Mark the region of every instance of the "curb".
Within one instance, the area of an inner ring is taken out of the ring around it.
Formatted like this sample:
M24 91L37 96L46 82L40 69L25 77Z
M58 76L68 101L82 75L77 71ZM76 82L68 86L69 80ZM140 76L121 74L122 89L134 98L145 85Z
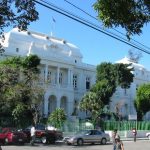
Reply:
M121 138L122 141L134 141L134 138ZM136 141L141 140L150 140L147 138L136 138Z

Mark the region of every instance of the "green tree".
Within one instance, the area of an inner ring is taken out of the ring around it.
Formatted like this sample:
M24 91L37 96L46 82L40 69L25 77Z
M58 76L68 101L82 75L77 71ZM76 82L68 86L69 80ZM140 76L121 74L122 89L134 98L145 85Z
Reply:
M128 89L126 88L130 88L130 84L134 81L133 80L134 75L132 74L133 68L132 69L131 64L127 64L117 63L115 64L105 62L101 63L101 64L97 66L97 79L96 84L99 84L100 81L101 83L104 79L107 80L108 85L111 87L111 91L112 93L108 95L112 96L112 95L115 91L117 86L121 86L121 88ZM110 91L110 88L109 89Z
M15 100L16 92L13 90L16 89L16 85L18 76L19 73L17 68L13 67L13 65L11 64L7 65L9 64L4 64L0 63L0 107L1 105L0 110L1 117L4 116L9 116L11 113L12 108L15 106L15 102L14 102Z
M97 12L98 14L98 18L101 19L105 27L111 28L114 27L118 27L120 26L126 30L128 39L131 36L129 35L140 34L142 31L142 27L146 24L150 22L150 1L148 0L97 0L95 4L94 3L94 8Z
M50 124L55 127L60 129L63 125L66 120L66 115L64 109L60 108L56 108L56 110L54 111L49 115L47 123Z
M137 104L135 99L134 101L134 106L136 110L137 114L137 119L138 121L142 121L143 119L144 114L143 113L141 110L137 109Z
M103 80L96 82L96 83L91 89L91 91L96 93L96 96L99 102L100 101L102 102L104 106L109 104L110 100L110 98L111 98L113 94L115 89L114 90L114 86L111 86L111 85L108 80L104 79Z
M115 72L114 68L115 70L115 68L113 64L109 62L107 63L108 62L104 62L102 63L98 65L97 64L96 71L97 71L96 74L96 82L98 82L104 79L108 80L108 82L114 85L115 85L116 81Z
M133 72L132 74L133 68L132 69L131 64L127 64L117 63L118 64L114 64L115 71L114 75L115 73L116 80L116 84L117 86L121 86L121 88L126 89L130 88L130 85L133 81L133 76L134 78Z
M35 9L35 4L33 0L1 0L0 3L0 38L4 39L4 29L7 27L16 27L16 26L21 30L26 30L28 25L30 25L30 23L37 20L38 18L38 13Z
M98 117L100 117L100 114L103 113L103 108L110 103L110 100L113 94L116 90L117 86L120 86L125 89L129 88L131 83L133 80L132 68L130 65L126 64L116 64L108 63L104 62L97 66L97 70L96 83L90 90L90 92L86 93L83 97L79 105L82 110L91 112L91 116L95 123L96 125L96 122L95 122Z
M135 106L136 106L135 108L137 109L137 113L141 116L137 118L142 119L143 116L149 111L150 111L150 84L143 84L142 86L141 84L137 90L136 95Z
M1 84L0 91L0 100L1 104L4 104L3 111L4 113L7 112L7 108L12 108L10 109L9 110L10 116L13 116L15 120L19 123L21 123L26 117L24 116L29 116L28 119L37 123L40 113L40 108L41 102L43 99L44 90L39 84L39 72L40 74L38 67L40 63L40 59L36 55L32 55L24 58L20 57L15 57L4 60L0 63L0 86Z
M89 111L91 114L91 119L94 125L95 126L96 126L97 120L98 116L99 118L99 113L102 108L103 108L103 104L101 100L99 99L98 98L96 93L94 92L89 92L85 94L79 104L79 108L84 111L88 113Z

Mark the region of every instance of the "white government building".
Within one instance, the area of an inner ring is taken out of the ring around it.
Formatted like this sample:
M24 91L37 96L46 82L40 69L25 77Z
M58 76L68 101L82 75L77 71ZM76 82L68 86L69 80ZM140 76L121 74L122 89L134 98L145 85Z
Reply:
M5 41L3 44L5 51L2 57L17 56L27 56L31 54L35 54L39 56L41 60L40 71L41 69L41 86L45 86L45 92L43 104L43 108L42 112L44 117L46 117L53 111L57 108L64 108L65 111L69 119L71 119L73 114L77 115L77 117L82 119L86 117L86 113L80 111L76 109L78 104L82 97L90 88L95 82L96 78L96 66L90 65L82 62L82 55L79 48L63 39L60 39L43 34L31 31L18 32L16 28L5 34ZM120 114L124 117L128 117L128 115L136 115L133 102L136 94L136 89L140 84L150 82L150 71L148 71L141 65L133 62L126 57L121 60L115 63L132 63L134 69L134 81L131 85L131 88L126 91L118 87L115 93L112 98L112 102L110 104L110 110L115 112L114 108L115 108L117 104L120 108ZM150 119L150 114L146 115L146 119Z
M124 57L124 58L118 61L116 61L116 63L131 64L131 65L134 69L132 73L134 74L134 79L132 83L131 84L130 88L125 91L125 90L119 87L118 87L116 91L112 97L112 102L110 104L110 109L113 111L117 104L120 109L120 114L127 119L129 119L129 118L134 120L137 114L134 106L134 102L136 95L136 91L139 86L140 85L146 83L150 83L150 71L149 71L142 65L137 63L126 57ZM147 113L143 119L150 120L150 113Z

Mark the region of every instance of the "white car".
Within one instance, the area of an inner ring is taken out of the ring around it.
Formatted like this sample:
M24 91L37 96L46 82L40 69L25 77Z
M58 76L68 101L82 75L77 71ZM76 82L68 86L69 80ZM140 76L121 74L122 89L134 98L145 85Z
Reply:
M146 132L146 138L147 136L150 141L150 132L148 132L147 134Z

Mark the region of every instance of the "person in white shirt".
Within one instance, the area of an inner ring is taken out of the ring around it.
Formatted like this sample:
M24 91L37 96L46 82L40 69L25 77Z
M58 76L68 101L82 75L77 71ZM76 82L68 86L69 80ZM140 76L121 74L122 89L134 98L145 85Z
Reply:
M31 128L30 132L31 136L31 140L30 143L33 147L35 140L35 126L34 124Z

